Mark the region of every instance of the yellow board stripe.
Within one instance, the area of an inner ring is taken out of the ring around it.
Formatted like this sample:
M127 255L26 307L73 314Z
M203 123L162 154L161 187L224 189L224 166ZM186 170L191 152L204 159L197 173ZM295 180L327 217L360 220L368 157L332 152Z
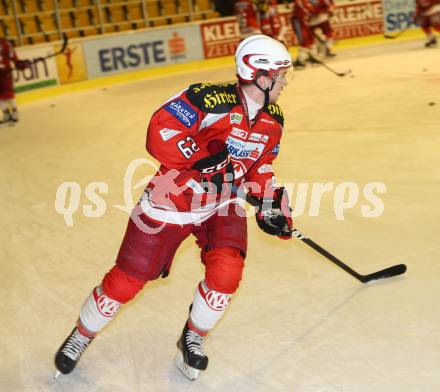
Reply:
M142 79L169 75L178 73L193 72L197 69L206 69L222 67L226 65L233 65L234 61L233 56L196 61L183 64L178 64L130 72L100 78L51 87L43 88L21 93L17 97L18 104L26 104L37 100L50 98L62 94L81 91L94 88L107 87L112 85L136 81ZM369 36L338 41L337 50L342 50L371 45L372 44L381 44L385 45L397 41L385 39L382 34ZM410 30L398 38L399 41L406 41L424 37L424 33L418 30ZM290 51L294 57L297 52L296 48L291 48Z

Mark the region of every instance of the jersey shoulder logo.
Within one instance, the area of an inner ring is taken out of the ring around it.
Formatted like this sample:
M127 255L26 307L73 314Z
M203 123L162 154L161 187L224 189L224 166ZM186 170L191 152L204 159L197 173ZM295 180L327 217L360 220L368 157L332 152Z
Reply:
M236 85L232 83L218 84L200 83L198 84L194 84L189 87L186 94L190 102L204 112L209 113L227 113L235 106L239 104L239 101L236 90Z
M190 128L197 122L198 118L197 112L187 103L181 99L177 99L167 104L164 109L179 120L183 124L188 128Z
M284 125L284 116L282 111L279 105L275 104L269 104L268 106L264 108L264 112L268 113L273 119L283 127Z

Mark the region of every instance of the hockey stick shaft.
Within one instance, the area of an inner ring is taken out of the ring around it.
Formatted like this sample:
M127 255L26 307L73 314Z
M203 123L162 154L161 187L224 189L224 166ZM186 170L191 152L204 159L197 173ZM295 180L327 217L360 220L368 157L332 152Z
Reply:
M55 52L43 57L39 57L32 60L30 63L35 63L39 61L43 61L50 58L54 57L63 53L64 53L68 45L68 38L66 34L64 32L63 34L63 39L61 47L57 52Z
M406 266L403 264L395 265L380 271L378 271L368 275L361 275L339 259L312 240L293 227L291 234L295 237L303 242L329 260L345 271L359 281L363 283L367 283L376 280L383 279L403 274L406 270ZM258 207L260 203L258 199L246 193L245 200L254 207ZM233 189L237 195L237 196L242 197L243 193L233 186Z
M64 53L68 45L68 38L66 33L63 33L63 38L62 45L59 51L57 52L55 52L43 58L46 59L57 56L58 55Z
M317 63L325 68L332 73L338 76L339 77L343 77L351 73L351 70L349 70L345 72L341 72L341 73L336 71L325 63L325 62L319 59L312 55L309 56Z

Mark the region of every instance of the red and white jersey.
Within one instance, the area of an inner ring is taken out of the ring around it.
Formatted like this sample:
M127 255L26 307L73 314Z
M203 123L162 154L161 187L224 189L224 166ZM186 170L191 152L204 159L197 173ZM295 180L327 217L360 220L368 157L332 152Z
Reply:
M329 20L334 6L333 0L303 0L306 6L310 13L310 18L308 22L309 26L314 26L320 24Z
M433 15L440 12L440 0L416 0L416 15L429 16Z
M18 60L16 53L12 45L7 39L3 38L0 37L0 72L10 72L12 68L12 63L16 63Z
M244 38L251 35L261 33L260 26L260 17L258 9L256 2L249 0L239 0L235 2L234 9L234 14L236 15L239 26L241 38Z
M294 0L293 3L292 19L296 19L302 21L302 22L306 22L310 19L311 11L309 10L310 6L309 5L308 0Z
M259 10L260 16L260 28L263 34L264 34L279 40L283 40L282 33L282 27L278 13L277 8L277 0L269 0L267 1L260 2Z
M201 222L213 215L219 208L235 199L235 195L206 194L200 184L202 173L191 168L195 162L208 156L207 145L212 140L220 140L225 142L234 168L234 184L238 186L244 182L253 184L252 193L257 196L271 197L275 180L272 164L278 153L283 126L283 115L279 106L274 103L260 109L253 123L249 123L247 106L243 91L238 84L215 84L199 83L191 86L169 100L152 116L148 129L146 146L149 153L161 163L160 168L149 184L142 198L142 211L148 216L156 221L176 224L184 224Z

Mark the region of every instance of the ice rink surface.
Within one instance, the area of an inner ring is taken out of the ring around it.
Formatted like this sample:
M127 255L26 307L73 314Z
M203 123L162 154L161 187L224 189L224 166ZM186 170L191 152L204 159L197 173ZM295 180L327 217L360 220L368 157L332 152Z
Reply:
M53 380L53 355L73 327L83 300L113 264L129 215L114 206L124 204L124 175L132 160L145 157L144 142L148 120L155 109L167 98L192 82L233 80L233 67L203 70L65 95L21 106L21 121L16 127L0 129L1 242L0 257L0 391L143 391L182 391L407 392L432 392L440 390L440 290L439 286L440 268L440 49L425 50L420 41L343 52L329 64L340 72L351 68L355 77L338 78L321 67L296 72L294 80L284 91L280 101L286 120L279 158L274 165L280 182L295 183L294 197L298 184L331 183L335 189L323 195L318 216L310 216L311 195L307 194L305 211L294 219L297 227L359 272L368 273L399 263L406 263L409 269L405 275L364 286L298 240L282 241L260 232L253 219L249 219L249 249L244 278L226 316L206 340L206 351L210 358L209 368L196 382L187 381L174 366L176 342L187 316L187 309L203 271L193 239L188 239L177 253L170 277L150 283L93 342L73 374ZM78 210L73 215L73 226L67 226L63 216L55 211L56 190L62 182L76 182L82 191ZM85 188L92 182L108 183L108 193L102 195L107 211L99 218L85 217L83 207L91 202L86 198ZM361 205L370 205L362 193L365 185L374 181L386 184L386 193L378 195L386 208L378 218L363 217ZM337 219L334 205L336 185L353 181L360 189L359 200L343 213L344 220ZM133 185L154 171L144 164L135 171ZM143 187L133 189L133 201L139 197Z

